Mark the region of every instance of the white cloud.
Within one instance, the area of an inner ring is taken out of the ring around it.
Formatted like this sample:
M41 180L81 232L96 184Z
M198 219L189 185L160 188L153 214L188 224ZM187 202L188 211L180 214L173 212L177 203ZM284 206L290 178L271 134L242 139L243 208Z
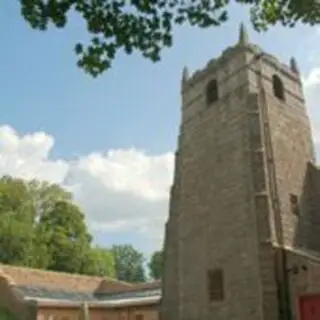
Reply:
M314 138L319 145L320 141L320 112L319 108L320 94L320 67L316 67L311 69L307 76L303 78L303 82L305 90L308 106L310 112L311 120L312 118L312 123Z
M54 161L50 159L50 153L54 144L54 137L42 132L19 136L15 130L8 126L1 126L0 131L0 175L7 174L28 179L35 178L47 180L58 183L74 192L75 199L83 208L87 216L88 223L93 230L105 231L109 234L122 231L133 231L139 233L144 241L152 241L155 247L160 247L164 231L163 227L168 213L168 198L173 172L173 154L169 153L156 156L151 156L134 148L127 150L109 150L106 154L92 153L73 161L60 160Z
M28 179L37 178L59 183L61 182L68 169L68 164L64 161L60 160L56 161L51 161L48 157L54 143L54 138L42 132L39 132L25 135L21 137L16 133L14 129L8 126L2 126L0 129L0 175L7 174L11 174Z
M304 80L304 84L307 90L311 89L312 90L318 88L316 87L320 85L320 67L315 67L317 68L312 69Z

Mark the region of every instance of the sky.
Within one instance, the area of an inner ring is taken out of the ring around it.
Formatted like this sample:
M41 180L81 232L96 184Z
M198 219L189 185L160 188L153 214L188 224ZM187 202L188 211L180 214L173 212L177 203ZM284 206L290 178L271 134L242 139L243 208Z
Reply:
M275 26L266 33L256 33L251 28L247 7L231 6L229 22L218 28L199 29L183 26L174 30L174 46L163 51L161 61L155 64L136 54L130 55L118 54L111 69L97 79L92 78L76 67L76 57L73 50L75 43L88 40L88 35L80 19L73 17L65 30L57 30L52 28L45 32L32 31L21 17L17 1L6 1L1 5L0 18L0 38L2 42L0 54L0 175L9 174L17 177L42 179L57 183L73 191L75 199L86 213L86 220L97 244L108 247L113 244L130 243L147 255L162 247L164 226L168 213L168 195L173 176L173 163L180 117L180 80L183 67L187 66L191 73L204 67L209 60L220 54L222 50L237 42L239 23L245 21L251 41L286 63L294 54L301 71L318 154L320 150L320 111L317 104L320 99L320 27L298 26L292 29Z

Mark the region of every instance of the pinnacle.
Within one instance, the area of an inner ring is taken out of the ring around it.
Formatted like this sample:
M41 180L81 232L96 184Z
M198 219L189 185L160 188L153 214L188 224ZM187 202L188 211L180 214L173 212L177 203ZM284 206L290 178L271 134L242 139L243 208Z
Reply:
M182 82L184 83L189 79L189 75L188 68L186 66L183 68L182 77Z
M290 67L293 72L298 73L299 73L299 69L296 59L293 57L291 57L290 62Z
M243 45L248 44L249 40L248 34L245 26L243 22L240 24L239 33L239 39L238 43L241 45Z

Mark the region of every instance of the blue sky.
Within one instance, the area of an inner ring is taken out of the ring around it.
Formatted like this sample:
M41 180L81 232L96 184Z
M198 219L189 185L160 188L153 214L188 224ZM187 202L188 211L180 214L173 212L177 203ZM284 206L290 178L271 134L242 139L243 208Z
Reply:
M180 80L182 67L186 64L191 72L203 67L208 61L237 40L239 23L246 22L251 41L258 44L284 62L294 55L305 78L320 67L320 35L315 28L301 27L290 29L276 27L264 34L258 34L251 30L246 8L232 6L229 21L223 27L204 30L184 27L175 30L174 46L168 50L164 50L161 62L154 64L136 54L129 56L120 53L114 62L112 69L97 79L92 78L76 67L76 57L73 51L74 44L79 41L85 41L88 37L80 20L74 17L65 30L51 29L45 33L31 30L21 17L17 1L5 1L0 12L2 46L1 51L0 93L1 116L0 126L8 126L1 139L13 140L10 134L20 143L23 139L25 144L22 155L26 154L26 148L31 145L33 149L43 148L36 161L31 159L33 169L29 171L28 158L23 158L23 165L8 168L3 165L2 172L47 178L50 170L50 179L63 183L67 171L68 180L79 186L84 183L78 176L85 176L89 172L97 178L105 174L104 188L109 189L111 169L102 168L112 157L113 165L119 160L121 149L124 153L130 149L135 161L142 161L150 170L143 175L144 183L150 184L165 177L167 181L160 181L155 190L167 189L171 178L172 164L171 154L175 147L179 122L180 96ZM145 235L148 231L144 230L138 234L135 227L119 229L111 232L95 228L96 239L100 243L109 244L113 242L131 241L146 252L160 246L158 242L147 241ZM136 176L131 185L125 178L122 187L112 185L113 190L119 191L119 203L130 193L139 198L138 192L133 190L141 177ZM161 205L157 210L165 211L167 200L154 196ZM156 205L151 194L148 199L148 211ZM314 107L312 113L316 123L320 118L318 111ZM124 226L126 213L117 223ZM118 150L117 156L106 154L111 150ZM23 137L27 134L34 139L32 143ZM146 209L145 204L139 202L139 208ZM52 177L54 170L59 171L56 178ZM317 81L318 73L314 72L313 79ZM315 90L310 95L315 102ZM135 171L135 167L122 172ZM132 158L125 153L126 160ZM113 208L117 213L117 202ZM42 164L35 168L37 161ZM122 169L129 164L122 164Z

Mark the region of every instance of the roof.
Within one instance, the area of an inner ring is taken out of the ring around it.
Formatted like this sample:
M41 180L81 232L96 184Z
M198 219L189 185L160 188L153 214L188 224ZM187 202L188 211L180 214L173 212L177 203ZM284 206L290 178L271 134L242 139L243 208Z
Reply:
M104 293L84 292L70 291L58 289L50 289L42 287L36 286L14 286L13 289L14 291L25 298L30 299L46 299L55 300L82 301L95 302L123 300L133 299L148 298L162 295L160 288L156 289L147 289L131 291L127 291L114 293Z
M132 307L152 305L158 305L162 296L150 296L152 297L138 298L124 299L118 300L114 300L92 301L86 302L89 307L108 308L114 308L121 307L119 308L128 307ZM37 306L46 307L51 307L53 306L61 308L66 307L80 307L83 305L83 301L58 300L52 299L43 299L29 300L30 304L35 302Z
M158 303L161 297L161 281L156 281L147 283L131 284L113 279L101 277L96 277L35 269L5 265L0 265L0 272L4 278L6 278L14 293L27 301L32 301L42 305L78 305L85 301L93 305L97 305L105 307L114 307L128 305L132 305L151 304Z
M0 264L0 269L10 281L13 285L22 286L36 286L51 289L62 289L70 291L85 292L92 292L98 289L103 281L104 285L104 291L118 291L127 289L133 286L131 284L110 278L72 274L30 268L13 266Z
M127 289L130 290L147 289L157 289L161 287L161 282L160 280L157 280L149 282L135 284L131 287L133 288Z
M42 306L50 305L68 306L78 306L85 301L91 306L108 307L116 307L128 305L133 306L150 304L154 304L158 303L161 297L161 288L153 289L139 289L139 290L114 293L105 293L83 292L70 291L54 289L50 289L34 286L14 286L13 289L15 293L23 297L25 301L32 301Z

